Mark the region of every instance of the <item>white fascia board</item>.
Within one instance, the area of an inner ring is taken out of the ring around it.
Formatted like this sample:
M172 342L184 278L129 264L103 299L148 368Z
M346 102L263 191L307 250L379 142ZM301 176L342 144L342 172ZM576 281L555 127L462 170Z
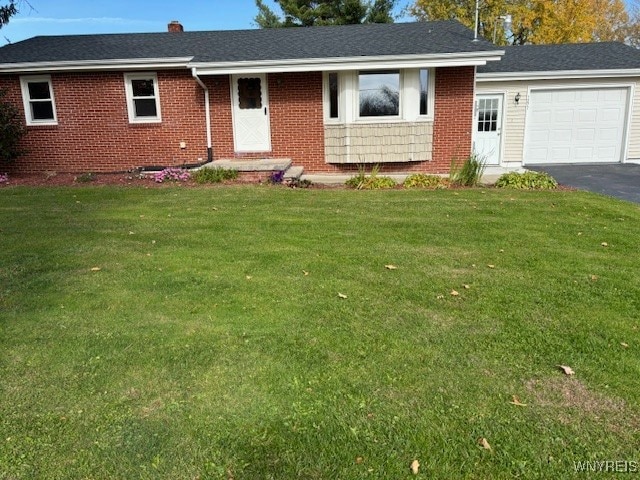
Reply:
M189 67L196 68L199 75L216 75L258 73L274 73L324 71L343 71L368 69L453 67L458 66L476 66L485 65L489 61L499 61L505 51L488 51L486 52L471 52L447 54L365 57L354 57L272 61L224 62L215 63L201 62L192 62Z
M54 62L39 62L17 63L0 64L0 73L26 73L49 72L86 71L96 71L133 70L186 68L193 57L174 57L170 58L119 59L105 60L76 61Z
M476 78L477 82L519 81L534 80L544 80L592 78L604 78L635 77L640 76L640 69L614 69L610 70L577 70L555 71L514 72L486 73L477 73Z

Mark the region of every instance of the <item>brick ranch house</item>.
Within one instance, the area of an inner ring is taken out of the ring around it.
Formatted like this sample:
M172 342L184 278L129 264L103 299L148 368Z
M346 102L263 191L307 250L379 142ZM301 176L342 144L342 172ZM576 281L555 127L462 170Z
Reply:
M36 37L0 48L0 87L7 92L7 98L23 112L27 131L25 143L28 152L10 167L16 172L114 172L161 166L199 165L216 160L289 159L307 173L349 173L362 164L380 164L385 172L448 172L452 158L464 158L471 153L476 67L499 60L505 52L486 40L473 41L473 32L455 21L360 25L260 30L185 32L178 22L170 22L168 32L158 33Z

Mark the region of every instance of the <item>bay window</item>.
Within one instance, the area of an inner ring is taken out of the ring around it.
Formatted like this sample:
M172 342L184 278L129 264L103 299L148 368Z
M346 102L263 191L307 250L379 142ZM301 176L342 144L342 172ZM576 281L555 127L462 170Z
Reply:
M432 69L417 69L370 70L329 72L324 74L324 86L325 120L329 123L354 123L391 122L433 120L433 96L434 86Z

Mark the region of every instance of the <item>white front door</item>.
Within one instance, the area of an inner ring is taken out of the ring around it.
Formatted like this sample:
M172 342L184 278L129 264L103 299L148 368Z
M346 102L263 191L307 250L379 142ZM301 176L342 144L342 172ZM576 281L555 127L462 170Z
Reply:
M494 94L490 95L477 95L475 110L474 149L475 154L488 165L499 165L501 157L501 139L503 108L503 95L499 94Z
M233 75L231 83L233 108L233 124L235 151L240 152L266 152L271 150L270 125L266 74L249 74L247 75Z
M588 163L621 162L623 158L627 120L627 106L629 102L629 87L604 87L602 88L582 88L537 90L531 91L526 121L524 159L525 164Z

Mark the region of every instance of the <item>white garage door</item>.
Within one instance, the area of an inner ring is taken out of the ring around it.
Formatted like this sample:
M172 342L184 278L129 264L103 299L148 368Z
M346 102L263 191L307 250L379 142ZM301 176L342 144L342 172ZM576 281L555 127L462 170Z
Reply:
M588 88L577 89L533 90L530 96L526 124L524 164L565 163L588 163L621 162L627 115L628 88Z

